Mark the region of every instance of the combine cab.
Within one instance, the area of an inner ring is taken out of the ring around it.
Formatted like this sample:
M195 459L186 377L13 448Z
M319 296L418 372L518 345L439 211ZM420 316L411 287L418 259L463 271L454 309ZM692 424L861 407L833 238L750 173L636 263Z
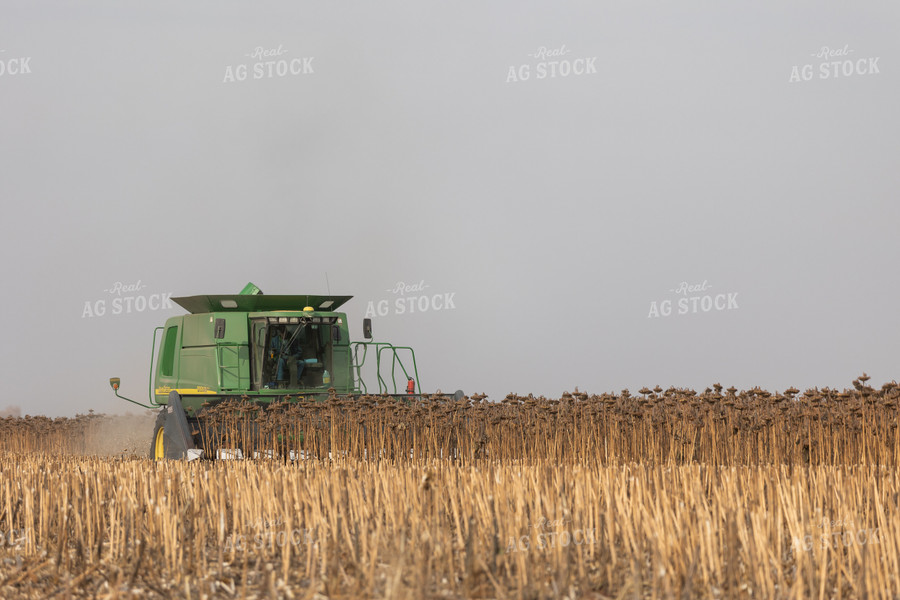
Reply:
M421 394L413 348L372 341L371 320L364 319L364 341L351 342L345 313L335 312L352 296L286 295L264 295L251 282L239 295L210 295L172 298L191 314L171 318L153 332L153 353L157 347L157 338L161 339L155 371L151 376L150 405L119 396L120 379L113 378L109 381L118 397L146 408L161 408L152 439L150 454L152 458L196 458L202 455L201 447L210 448L209 440L202 440L200 423L205 411L223 403L251 403L256 410L264 410L273 403L306 401L334 396L355 396L374 393L408 397ZM374 355L374 371L378 386L369 389L362 380L363 367L370 352ZM239 453L238 448L217 451ZM389 361L390 376L383 374Z

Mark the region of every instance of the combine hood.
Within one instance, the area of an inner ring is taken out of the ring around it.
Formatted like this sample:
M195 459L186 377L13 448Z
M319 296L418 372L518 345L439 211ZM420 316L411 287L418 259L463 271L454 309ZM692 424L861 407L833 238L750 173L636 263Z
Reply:
M353 297L351 296L295 295L200 295L196 296L172 298L173 301L193 314L201 313L234 311L239 312L302 311L304 307L310 306L317 311L334 311Z

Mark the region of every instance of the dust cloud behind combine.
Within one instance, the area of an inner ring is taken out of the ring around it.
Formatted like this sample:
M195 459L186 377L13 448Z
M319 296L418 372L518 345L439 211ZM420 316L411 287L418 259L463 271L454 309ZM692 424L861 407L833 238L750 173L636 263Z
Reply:
M151 440L157 412L148 411L138 415L102 415L93 423L85 440L85 454L101 456L116 456L143 457L148 455Z
M110 415L93 413L70 418L51 418L43 416L21 415L21 410L17 407L3 411L0 421L1 450L25 453L45 453L81 456L116 457L132 458L148 456L156 415L152 410L141 414Z

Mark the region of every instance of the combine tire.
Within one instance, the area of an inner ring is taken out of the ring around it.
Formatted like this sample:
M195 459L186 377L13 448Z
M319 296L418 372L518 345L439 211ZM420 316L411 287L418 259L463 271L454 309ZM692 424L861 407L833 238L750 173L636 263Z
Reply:
M166 413L164 408L158 415L154 428L150 446L150 451L149 455L152 460L160 460L168 458L166 451L169 445L164 434L164 427L166 419Z

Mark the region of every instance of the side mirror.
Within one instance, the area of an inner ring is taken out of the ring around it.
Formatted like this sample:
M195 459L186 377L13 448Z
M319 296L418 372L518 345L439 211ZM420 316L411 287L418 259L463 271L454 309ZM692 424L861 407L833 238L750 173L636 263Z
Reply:
M372 339L373 335L372 334L372 322L371 318L364 318L363 323L363 337L366 339Z
M151 396L151 405L143 404L130 399L119 395L118 391L120 386L120 378L114 377L109 379L110 386L114 391L115 395L119 398L127 401L147 409L153 409L158 408L159 405L155 405Z
M341 332L340 328L336 325L332 325L332 341L336 343L341 341Z

